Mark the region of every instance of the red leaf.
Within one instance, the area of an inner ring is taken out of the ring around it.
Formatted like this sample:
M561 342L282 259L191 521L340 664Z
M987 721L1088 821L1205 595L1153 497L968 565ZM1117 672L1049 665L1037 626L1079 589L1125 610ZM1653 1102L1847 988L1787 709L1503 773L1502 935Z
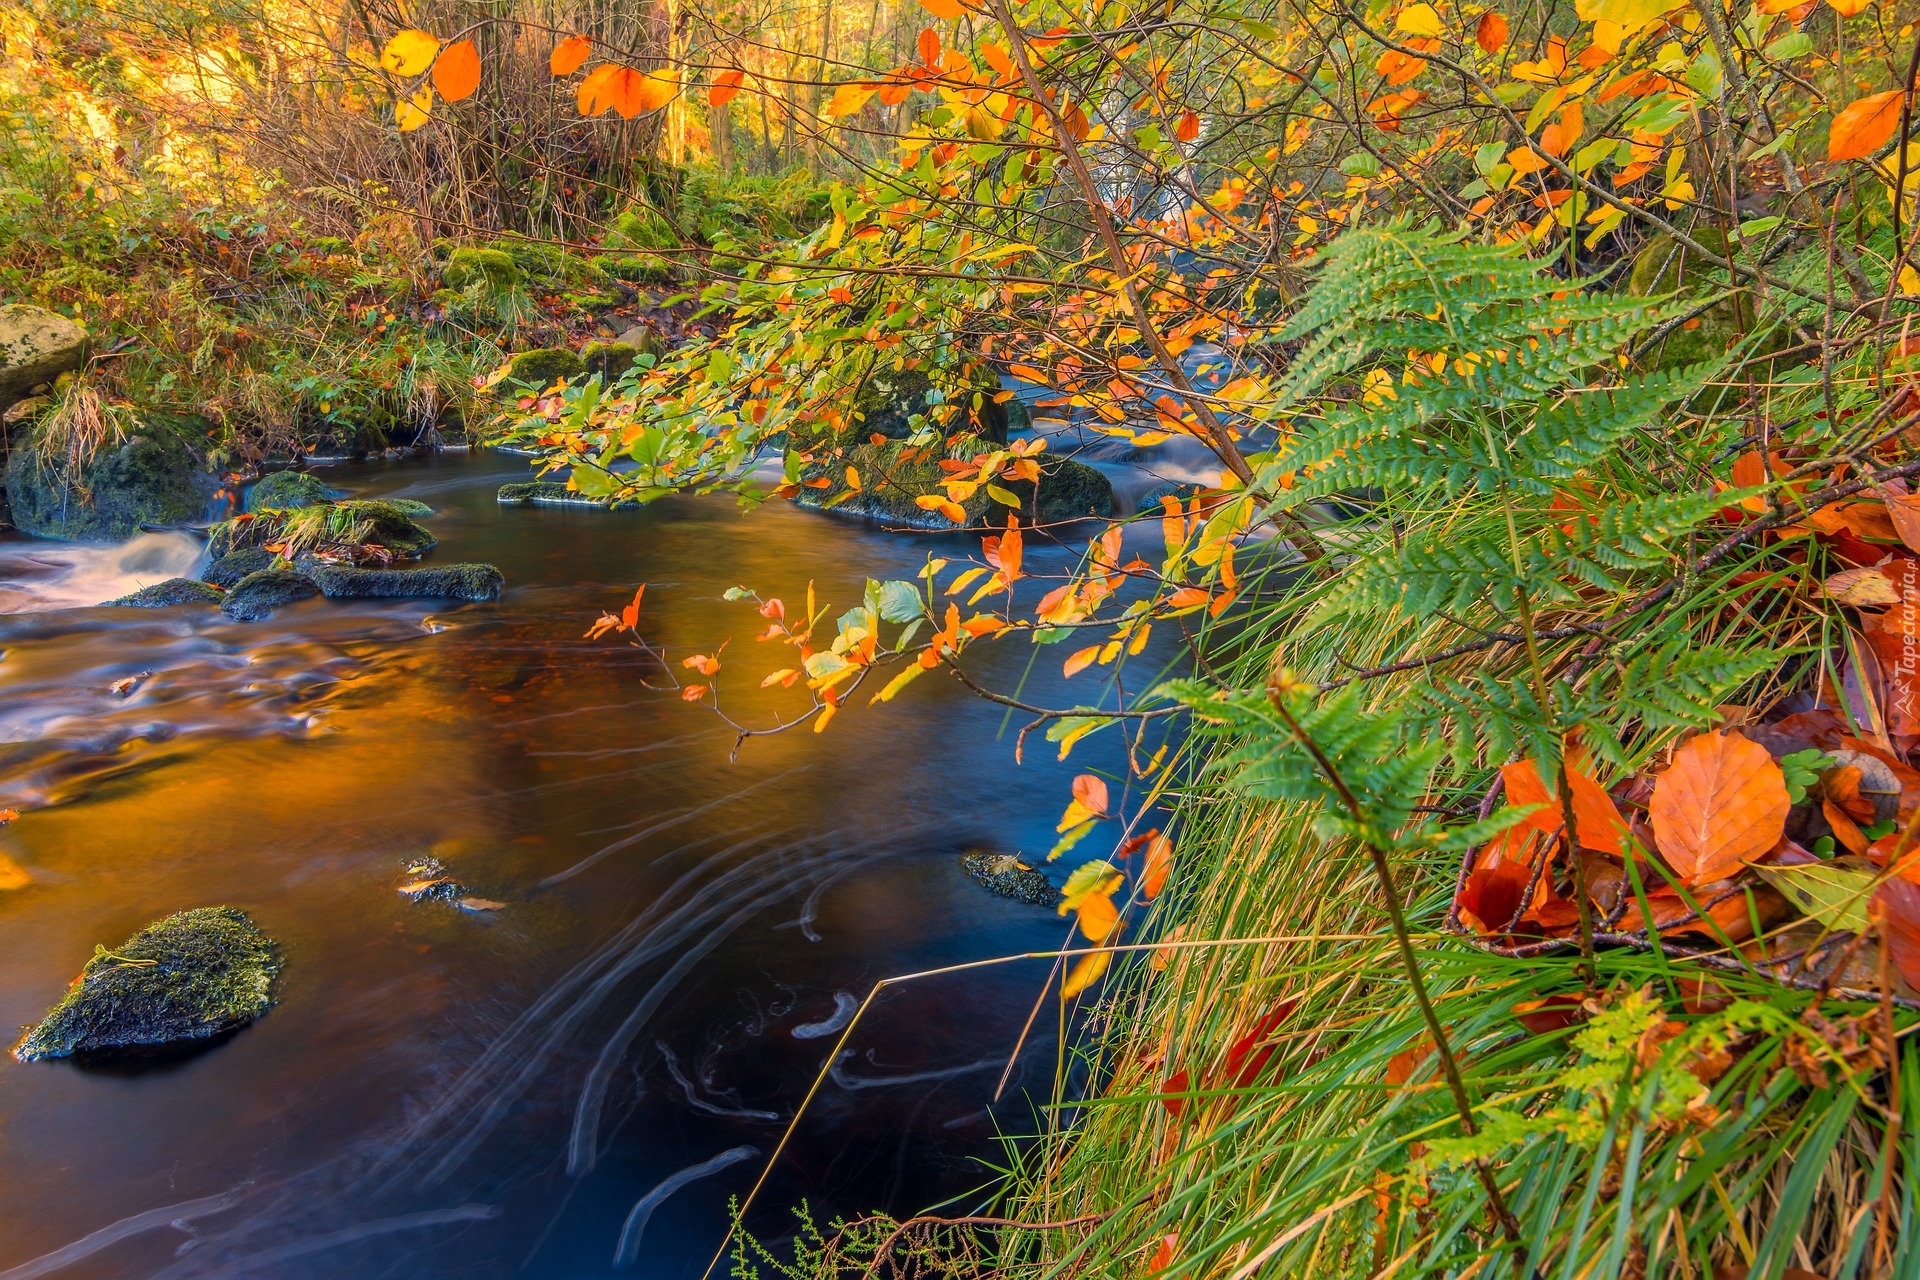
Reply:
M939 65L941 54L941 40L939 34L930 27L919 32L916 44L920 58L926 66L935 67Z
M1909 986L1920 989L1920 886L1905 879L1891 879L1875 893L1873 904L1878 910L1883 940L1895 968Z
M1179 1238L1177 1232L1163 1236L1149 1262L1149 1270L1155 1272L1164 1270L1171 1266L1176 1257Z
M1183 1069L1166 1080L1161 1087L1161 1102L1168 1112L1176 1118L1181 1117L1187 1098L1168 1095L1184 1094L1190 1090L1188 1070Z
M1231 1088L1246 1088L1255 1082L1275 1052L1276 1046L1264 1043L1296 1007L1297 1001L1290 999L1277 1004L1249 1032L1233 1043L1227 1054L1224 1074Z

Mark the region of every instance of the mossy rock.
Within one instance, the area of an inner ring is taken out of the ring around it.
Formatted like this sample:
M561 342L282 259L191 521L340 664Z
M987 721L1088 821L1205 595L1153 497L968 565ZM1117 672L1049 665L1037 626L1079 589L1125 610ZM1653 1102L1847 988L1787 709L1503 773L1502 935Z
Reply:
M14 1056L22 1062L209 1038L245 1025L271 1008L275 981L282 966L273 943L238 909L222 906L181 911L145 928L112 950L99 949L60 1003L13 1048Z
M437 539L396 502L377 499L355 499L323 504L245 521L233 520L217 523L209 532L209 554L217 560L245 548L278 542L303 521L325 520L337 528L361 527L364 531L361 541L381 546L398 555L418 556L436 545Z
M17 442L7 463L6 485L15 526L32 536L69 541L121 541L136 535L145 526L176 526L201 521L218 478L202 466L192 447L205 441L213 426L200 416L146 409L137 411L130 435L121 444L102 449L75 475L68 475L61 460L43 463L30 443Z
M523 274L513 255L500 249L467 247L453 250L441 272L442 282L448 289L463 290L475 285L490 293L506 293L523 283Z
M148 586L127 595L103 603L103 607L124 607L153 608L192 604L219 604L224 593L205 581L181 577Z
M202 573L201 581L223 589L230 589L248 575L275 567L280 560L276 554L259 547L244 547L214 559Z
M655 249L676 247L680 242L678 236L666 218L654 209L644 206L637 206L621 213L614 218L602 238L603 245L610 249Z
M223 598L221 609L237 621L249 622L265 619L280 607L320 595L320 586L306 574L289 569L275 568L252 573L239 581Z
M471 601L496 600L504 587L504 577L496 566L475 563L444 565L411 569L378 569L314 564L304 570L327 598L435 598Z
M85 327L66 317L38 306L15 304L0 307L0 407L32 389L84 364L90 349L90 337Z
M853 439L868 440L875 433L893 439L906 439L915 434L912 416L930 416L942 402L929 376L920 369L896 370L886 365L871 370L857 391L852 404L856 422L850 434ZM956 415L938 428L945 435L970 434L1000 445L1008 440L1009 420L1005 406L993 402L993 388L977 388L981 403L977 408L972 405L973 392L960 392L954 397L962 403Z
M1112 485L1106 475L1093 467L1068 458L1043 459L1037 506L1029 482L1013 481L1005 485L1010 491L1025 499L1028 511L1035 523L1047 525L1088 518L1108 518L1114 514L1115 503Z
M342 495L309 473L289 469L267 475L248 490L245 510L253 512L269 509L297 509L336 499Z
M567 487L565 483L553 481L536 481L511 483L501 486L497 492L497 501L503 505L523 506L534 505L579 506L606 509L611 505L605 500L593 498Z
M633 366L640 352L637 347L629 343L596 341L587 343L581 354L588 374L598 374L607 385L612 383Z
M820 447L813 451L817 461L801 466L802 487L793 499L800 506L870 519L887 526L930 532L951 532L963 528L984 528L1004 521L997 511L1004 511L981 489L960 505L967 515L966 525L956 525L942 514L919 507L916 498L947 493L940 483L948 474L937 465L941 457L969 458L988 446L960 436L945 450L938 446L915 449L894 441L879 445L864 443L844 449L836 458ZM856 492L847 486L844 475L850 466L860 476L861 488Z
M657 254L600 254L587 259L589 266L604 278L632 284L664 284L674 279L674 268L671 262Z
M1636 253L1626 290L1633 297L1650 297L1676 293L1685 296L1703 296L1724 289L1726 236L1716 228L1697 228L1691 233L1694 240L1717 255L1709 258L1680 248L1669 235L1656 234ZM1744 290L1717 302L1700 315L1692 328L1680 328L1668 333L1642 363L1649 370L1674 369L1721 358L1768 323L1756 315L1751 295ZM1788 345L1791 340L1784 327L1774 323L1747 358L1759 362ZM1770 375L1755 369L1756 377L1764 381ZM1728 388L1713 395L1732 394Z
M981 851L963 855L962 864L967 874L995 894L1038 906L1052 906L1059 898L1059 893L1045 874L1021 861L1013 855L991 855Z
M508 377L516 381L543 390L562 379L575 379L585 375L586 365L579 355L569 349L563 347L535 349L519 353L509 361Z
M431 506L418 500L401 497L393 497L380 500L408 517L420 518L432 515L435 511Z

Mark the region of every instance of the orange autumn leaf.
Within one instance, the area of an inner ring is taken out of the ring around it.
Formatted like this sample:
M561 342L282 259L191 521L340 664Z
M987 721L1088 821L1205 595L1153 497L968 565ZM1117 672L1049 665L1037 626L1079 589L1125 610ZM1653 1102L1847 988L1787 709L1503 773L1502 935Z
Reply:
M472 40L461 40L443 48L433 67L433 84L444 102L458 102L470 96L478 89L481 76L481 59Z
M701 675L711 677L722 667L717 655L713 656L701 654L694 654L683 660L683 668L698 671Z
M1162 892L1173 868L1173 845L1165 835L1155 835L1150 842L1143 866L1140 884L1143 898L1151 901Z
M725 105L739 93L744 76L744 71L735 69L719 72L709 89L707 96L709 104L716 107Z
M1920 987L1920 886L1905 879L1893 879L1882 885L1873 896L1872 909L1894 967L1910 986Z
M1092 774L1081 774L1074 778L1072 786L1073 798L1089 813L1103 818L1108 815L1109 795L1107 785L1101 778Z
M1166 1269L1171 1266L1177 1255L1178 1233L1162 1236L1149 1262L1149 1271L1158 1272Z
M581 114L591 117L613 110L625 119L660 109L678 95L678 80L670 70L659 70L643 73L635 69L614 64L603 64L588 74L579 87L577 98Z
M590 38L582 35L573 35L562 40L552 50L549 61L550 73L556 77L569 75L580 67L590 54L592 43Z
M965 509L955 502L937 495L922 495L915 498L915 504L925 510L937 512L956 525L963 525L967 523L968 517Z
M1672 765L1656 780L1649 811L1658 848L1674 870L1694 885L1725 878L1774 847L1783 834L1790 804L1782 771L1765 748L1738 734L1715 731L1698 735L1676 750Z
M968 8L957 0L920 0L921 6L937 18L948 19L958 19Z
M631 602L622 609L621 616L621 630L632 630L637 626L640 605L645 589L644 582L637 589Z
M1176 139L1182 142L1190 142L1197 138L1199 131L1199 117L1194 111L1186 111L1178 120L1174 131Z
M1070 678L1094 662L1102 647L1098 643L1077 651L1066 659L1063 665L1064 675Z
M1092 894L1081 900L1077 910L1078 926L1082 934L1090 941L1097 943L1105 942L1117 925L1119 914L1111 898L1101 894Z
M942 46L939 34L930 27L919 31L916 42L916 50L925 66L936 67L940 64Z
M1903 91L1896 89L1860 98L1849 104L1835 116L1830 127L1827 159L1832 162L1864 158L1876 151L1890 139L1898 124Z
M1061 989L1061 1000L1070 1000L1097 982L1111 964L1111 952L1101 951L1087 956L1076 963L1068 975Z
M1607 792L1581 768L1577 757L1566 761L1567 784L1573 800L1576 838L1583 847L1619 855L1623 853L1621 834L1628 824ZM1528 759L1501 767L1508 799L1515 805L1542 805L1549 806L1528 816L1524 824L1551 836L1565 824L1557 796L1539 775L1536 761Z
M684 688L681 695L684 701L692 702L700 700L709 690L709 686L703 685L692 685Z
M1506 44L1509 32L1509 21L1499 12L1490 10L1482 15L1476 29L1475 38L1480 48L1489 54L1497 54Z
M1015 72L1015 66L1007 50L992 42L984 42L978 46L978 51L998 76L1011 78Z

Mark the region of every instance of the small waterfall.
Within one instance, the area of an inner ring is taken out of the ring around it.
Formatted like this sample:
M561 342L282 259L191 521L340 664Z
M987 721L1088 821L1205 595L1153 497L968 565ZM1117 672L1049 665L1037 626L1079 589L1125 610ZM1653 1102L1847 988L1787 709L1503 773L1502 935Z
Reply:
M96 605L174 577L193 576L204 555L204 543L187 533L168 531L141 534L124 543L108 546L43 542L0 543L0 612L34 612Z

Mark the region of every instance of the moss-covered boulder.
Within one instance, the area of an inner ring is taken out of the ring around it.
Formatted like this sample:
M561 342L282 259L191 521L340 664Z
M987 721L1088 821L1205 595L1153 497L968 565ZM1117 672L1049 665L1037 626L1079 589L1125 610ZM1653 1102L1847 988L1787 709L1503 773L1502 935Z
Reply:
M565 483L554 481L513 482L502 486L497 490L497 501L503 505L520 506L541 505L564 506L581 506L603 509L609 508L609 502L569 489Z
M1790 337L1784 328L1756 314L1750 293L1743 290L1722 298L1685 326L1669 332L1645 358L1646 367L1653 370L1677 368L1719 358L1756 333L1762 335L1750 352L1751 359L1765 359L1789 344ZM1628 293L1638 298L1674 294L1700 299L1728 288L1725 252L1727 242L1723 233L1713 228L1696 228L1691 236L1716 256L1707 257L1682 249L1669 235L1655 235L1636 253L1627 286ZM1768 375L1756 369L1755 377L1763 381Z
M273 568L280 560L276 554L259 547L245 547L214 559L201 574L201 581L223 589L230 589L250 574Z
M293 570L274 568L252 573L238 582L223 598L221 608L236 621L250 622L265 619L280 607L321 595L321 589L310 576Z
M0 407L28 393L34 386L51 381L60 374L80 367L87 358L91 341L86 329L71 319L41 307L23 304L0 306Z
M452 251L441 271L442 284L448 289L459 290L477 287L490 292L503 293L523 283L523 277L519 266L512 255L500 248L464 247Z
M1088 518L1108 518L1114 514L1115 500L1111 483L1105 474L1093 467L1068 458L1043 459L1037 499L1029 482L1013 481L1005 487L1025 500L1026 511L1034 523L1046 525Z
M430 505L415 499L400 497L393 497L381 500L403 514L416 519L432 515L435 511Z
M595 341L586 344L581 352L587 373L600 375L604 383L611 384L633 366L639 353L637 348L628 343Z
M1039 906L1052 906L1059 898L1059 893L1045 874L1012 855L994 855L982 852L963 854L962 865L967 874L995 894Z
M938 428L944 435L971 434L991 443L1002 444L1008 440L1009 421L1005 406L994 401L995 388L984 385L970 390L939 392L926 372L919 369L895 369L882 363L871 370L859 386L852 403L856 421L851 438L869 440L875 433L893 439L907 439L917 431L911 420L916 415L931 419L939 406L957 401L960 408Z
M280 962L274 944L239 910L223 906L181 911L145 928L110 951L101 946L59 1004L13 1048L21 1062L210 1038L244 1025L270 1009Z
M252 513L267 509L297 509L336 499L342 494L311 474L299 471L283 470L264 477L249 489L246 498L246 510Z
M214 525L209 533L209 554L217 560L243 548L286 542L297 548L344 541L378 545L399 556L419 556L436 544L437 538L395 502L376 499L356 499L317 505L246 520L230 520Z
M143 526L171 526L195 523L203 519L217 480L194 452L213 429L209 421L197 416L146 409L135 412L131 432L119 443L106 445L85 463L71 467L60 450L45 460L32 442L17 440L7 463L6 484L14 525L33 536L69 541L122 541L140 532Z
M142 588L135 592L104 602L104 607L123 607L154 608L193 604L217 605L223 597L222 591L204 581L182 577L171 579Z
M536 349L522 352L512 357L509 363L508 377L515 381L543 391L561 379L578 379L586 374L586 365L579 355L566 347Z
M327 598L436 598L486 602L497 598L504 587L504 575L493 565L475 563L443 565L411 569L378 569L314 564L304 570Z

